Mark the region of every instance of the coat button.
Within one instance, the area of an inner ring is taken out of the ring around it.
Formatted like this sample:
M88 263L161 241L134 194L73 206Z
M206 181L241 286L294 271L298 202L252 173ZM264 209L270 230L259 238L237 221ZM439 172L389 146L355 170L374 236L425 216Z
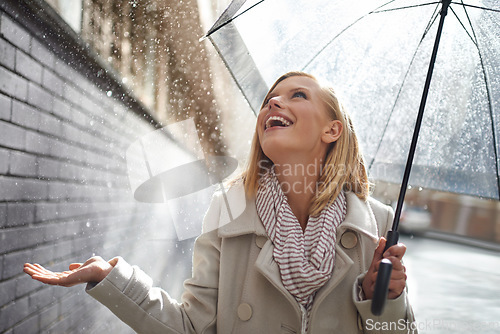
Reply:
M250 305L246 303L243 303L239 305L237 309L237 313L240 320L245 321L249 320L251 318L252 314L252 309Z
M257 246L260 248L262 248L265 244L267 241L268 240L266 236L257 236L255 241Z
M351 231L348 231L344 233L341 238L341 244L344 248L349 249L350 249L356 246L358 240L356 235L355 233Z

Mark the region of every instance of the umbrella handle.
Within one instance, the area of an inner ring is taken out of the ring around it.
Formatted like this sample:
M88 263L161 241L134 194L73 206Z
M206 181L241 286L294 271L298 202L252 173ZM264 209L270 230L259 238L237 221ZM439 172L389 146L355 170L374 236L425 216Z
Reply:
M383 311L387 297L389 284L392 271L392 265L391 261L387 259L383 259L380 264L377 276L371 307L371 312L376 316L381 315ZM397 244L399 239L399 232L390 230L387 234L387 240L384 252L392 246Z

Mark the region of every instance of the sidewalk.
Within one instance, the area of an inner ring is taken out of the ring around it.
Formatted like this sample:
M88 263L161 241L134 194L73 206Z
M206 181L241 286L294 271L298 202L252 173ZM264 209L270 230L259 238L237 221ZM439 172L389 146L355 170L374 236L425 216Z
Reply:
M410 299L415 313L419 333L476 333L487 334L500 333L500 253L449 242L418 237L411 238L403 235L400 240L407 245L407 252L404 259L407 270Z

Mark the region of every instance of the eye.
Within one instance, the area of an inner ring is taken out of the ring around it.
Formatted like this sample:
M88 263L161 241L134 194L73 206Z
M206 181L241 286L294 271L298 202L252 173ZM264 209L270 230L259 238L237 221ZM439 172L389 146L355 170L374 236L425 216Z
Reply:
M307 96L304 92L300 91L296 91L298 92L294 92L294 95L293 93L292 98L298 97L300 98L307 99Z

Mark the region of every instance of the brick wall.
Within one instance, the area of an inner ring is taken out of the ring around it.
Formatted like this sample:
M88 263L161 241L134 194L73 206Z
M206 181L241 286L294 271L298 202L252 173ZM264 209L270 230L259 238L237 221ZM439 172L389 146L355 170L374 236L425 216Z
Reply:
M36 262L55 270L65 270L70 262L80 262L95 254L108 258L121 255L134 264L138 264L151 274L155 281L178 297L183 279L190 271L189 257L192 240L178 242L164 206L138 203L133 198L128 181L125 154L129 145L143 135L152 131L151 118L139 116L145 112L126 92L120 92L120 99L108 95L105 86L119 87L110 74L100 81L96 79L109 72L104 68L89 65L89 54L79 60L71 47L62 47L45 26L39 28L30 11L17 1L6 1L0 7L0 333L124 333L132 331L99 304L86 295L82 286L68 288L44 286L22 273L23 262ZM157 238L160 229L162 233L161 241Z

